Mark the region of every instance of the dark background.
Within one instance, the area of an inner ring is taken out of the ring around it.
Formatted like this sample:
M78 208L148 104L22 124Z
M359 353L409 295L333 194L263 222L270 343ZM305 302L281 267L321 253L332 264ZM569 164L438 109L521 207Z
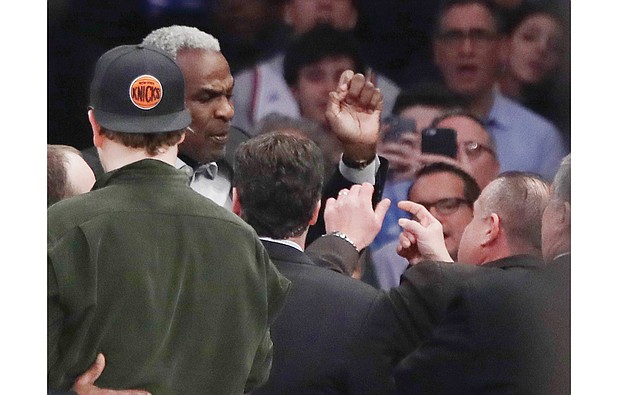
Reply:
M256 42L246 42L239 31L233 31L230 12L222 18L216 18L219 0L159 0L170 4L164 8L155 8L146 0L48 0L48 51L47 66L48 98L48 144L68 144L80 149L92 146L92 134L87 119L88 87L95 62L102 53L118 45L139 43L153 29L174 24L191 25L212 34L219 39L223 52L234 72L256 61L262 54L266 56L282 47L282 29L277 27L277 4L283 0L262 0L269 4L270 11L259 19L266 25ZM423 81L440 79L432 62L430 34L435 13L439 5L439 0L358 0L360 16L356 33L360 41L365 60L376 70L382 72L404 88Z

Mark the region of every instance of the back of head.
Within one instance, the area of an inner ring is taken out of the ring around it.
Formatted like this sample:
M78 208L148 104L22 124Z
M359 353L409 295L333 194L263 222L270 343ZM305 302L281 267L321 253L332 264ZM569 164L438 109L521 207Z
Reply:
M552 186L552 198L559 201L564 202L571 203L571 154L569 154L565 157L564 157L556 174L553 181Z
M505 233L513 254L528 253L541 255L541 228L543 212L549 201L550 195L550 186L544 179L537 175L523 172L503 172L483 190L479 200L480 206L487 214L496 213L500 219L500 224Z
M323 59L331 57L346 57L352 59L355 66L355 72L363 72L364 67L360 52L359 44L352 33L337 30L330 26L326 25L319 25L296 38L287 48L284 60L284 79L289 86L295 86L299 77L299 72L303 67L317 62Z
M98 59L90 87L90 106L103 135L128 147L135 148L144 148L153 157L161 146L173 145L181 139L184 130L191 122L191 116L184 103L184 79L181 70L171 57L158 49L141 45L125 45L113 48L105 53Z
M48 207L58 201L89 191L95 180L94 174L88 165L82 158L80 151L73 147L65 145L51 145L47 144L47 172L48 192L47 203Z
M63 199L69 195L67 180L67 160L65 156L65 147L69 148L71 147L56 145L47 145L47 203L48 207L53 204Z
M552 188L552 195L551 200L544 213L544 220L542 224L543 250L543 256L546 261L550 262L559 256L571 252L571 154L568 154L562 161L553 181Z
M323 160L321 152L317 145L306 137L286 132L271 132L254 137L240 145L235 154L234 175L234 182L241 207L241 217L256 230L259 236L283 239L302 235L308 227L317 204L320 200L323 181Z
M182 49L201 49L211 51L220 52L220 48L219 41L213 36L194 27L178 25L171 25L173 26L164 27L154 30L144 38L142 43L159 49L163 51L176 60L178 51Z

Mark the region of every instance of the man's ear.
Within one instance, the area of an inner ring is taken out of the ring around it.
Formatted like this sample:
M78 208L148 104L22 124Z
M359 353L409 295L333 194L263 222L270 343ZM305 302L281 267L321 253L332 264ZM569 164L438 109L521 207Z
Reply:
M499 216L495 213L491 213L485 222L487 226L485 230L483 242L481 244L482 246L486 246L494 242L498 237L500 233L501 227L501 222Z
M319 216L320 209L321 205L321 200L318 200L309 223L310 226L315 225L318 220Z
M88 117L93 133L93 143L95 147L101 147L103 143L103 137L101 134L101 126L97 121L95 117L93 109L89 109L88 112Z
M568 201L563 203L562 211L561 224L569 231L570 231L571 225L571 205Z
M232 209L233 213L241 217L241 213L242 209L241 204L239 200L237 189L236 187L233 187L232 192Z

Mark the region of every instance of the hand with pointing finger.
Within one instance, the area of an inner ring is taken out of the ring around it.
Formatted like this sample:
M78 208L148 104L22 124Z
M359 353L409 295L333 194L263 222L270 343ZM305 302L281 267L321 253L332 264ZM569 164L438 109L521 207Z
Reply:
M410 201L401 201L397 203L399 208L412 214L417 220L403 218L399 219L399 224L403 230L399 237L400 244L397 248L397 253L407 259L412 265L422 260L431 260L449 262L453 262L447 250L443 236L443 228L440 222L430 214L424 206Z

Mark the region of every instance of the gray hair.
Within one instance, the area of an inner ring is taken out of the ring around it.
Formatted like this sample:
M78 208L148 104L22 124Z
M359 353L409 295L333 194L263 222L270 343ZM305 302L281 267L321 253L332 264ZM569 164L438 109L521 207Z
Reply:
M494 212L498 215L509 239L513 245L527 245L537 250L541 250L541 228L543 212L550 199L550 186L548 182L536 174L523 172L511 171L502 173L485 188L480 196L481 206L487 215Z
M554 178L552 186L553 194L553 198L561 201L571 203L571 154L564 157L556 174Z
M153 31L144 38L142 44L152 46L166 52L176 60L177 52L182 49L199 49L220 52L220 48L219 41L213 36L194 27L175 25L160 28Z

